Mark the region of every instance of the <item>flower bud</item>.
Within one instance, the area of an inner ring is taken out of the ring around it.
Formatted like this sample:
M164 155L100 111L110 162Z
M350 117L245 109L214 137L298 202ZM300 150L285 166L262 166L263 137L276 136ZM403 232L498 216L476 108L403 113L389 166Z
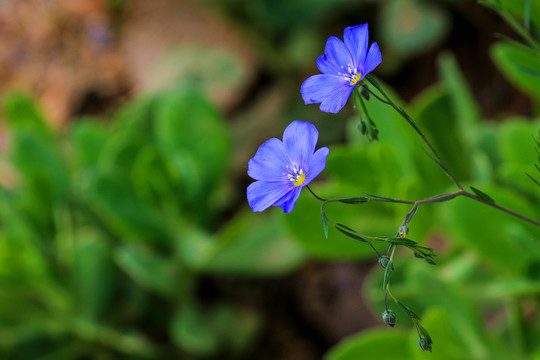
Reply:
M427 339L421 337L421 338L418 339L417 343L421 350L426 351L432 351L432 347L430 343Z
M386 268L386 267L388 264L390 260L388 256L383 256L379 257L379 264L382 266L380 267Z
M384 322L389 325L389 326L394 327L396 320L396 315L394 311L390 309L385 311L382 316Z
M408 226L406 225L402 225L398 230L397 238L402 238L406 236L408 234L409 230Z

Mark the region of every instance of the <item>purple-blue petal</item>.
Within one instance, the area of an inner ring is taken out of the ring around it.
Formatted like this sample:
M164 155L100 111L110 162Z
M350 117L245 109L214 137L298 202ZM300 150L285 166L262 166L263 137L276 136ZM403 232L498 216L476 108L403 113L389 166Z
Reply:
M343 41L336 37L334 35L328 39L326 44L324 53L328 62L332 64L336 65L341 68L345 72L347 71L347 67L353 65L353 60L351 54L349 50Z
M282 141L276 138L271 138L261 145L253 158L248 161L248 175L256 180L275 181L283 180L284 176L283 173L286 167L290 162L284 145Z
M318 57L316 62L318 68L321 72L325 74L336 75L346 72L341 66L332 62L328 60L327 56L324 54Z
M282 208L285 213L287 213L291 212L294 208L296 202L300 195L302 187L295 187L272 205L277 206L278 206Z
M247 197L249 205L252 208L253 212L260 212L265 210L279 200L290 191L296 187L289 181L284 182L272 181L257 181L247 186Z
M354 67L360 71L360 67L364 64L368 48L368 40L369 36L367 23L362 25L351 27L347 27L344 31L344 42L348 49L353 59Z
M312 156L317 142L319 134L315 126L309 122L304 121L294 120L285 130L283 136L283 143L291 161L296 163L297 166L304 167Z
M307 185L317 177L325 168L327 155L329 154L329 149L326 147L322 147L315 152L311 158L308 167L303 185Z
M352 86L347 78L340 76L322 74L318 74L312 76L305 80L301 87L301 95L306 104L321 103L321 110L327 112L336 113L340 111L346 103L354 87Z
M364 70L362 74L362 77L374 70L382 61L382 56L378 45L375 41L370 47L366 57L364 68Z

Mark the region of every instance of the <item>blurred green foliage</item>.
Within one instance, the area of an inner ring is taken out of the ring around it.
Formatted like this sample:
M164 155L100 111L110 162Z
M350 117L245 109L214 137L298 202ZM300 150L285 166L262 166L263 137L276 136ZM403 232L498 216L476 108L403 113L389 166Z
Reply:
M252 354L265 323L264 315L241 304L200 296L202 278L264 278L282 276L298 268L306 259L374 261L371 249L330 228L328 240L324 237L318 201L307 194L302 195L291 215L279 211L251 214L230 173L234 145L230 126L204 93L184 87L132 101L114 114L107 125L95 118L76 119L65 136L52 131L32 99L19 93L4 98L3 115L7 123L9 152L0 164L2 181L0 211L0 355L1 359L242 358ZM398 321L395 329L372 329L344 339L326 354L328 360L367 359L506 359L539 359L540 259L540 230L468 199L422 206L409 226L411 238L438 249L437 267L430 266L406 253L398 257L392 279L395 295L418 310L434 341L433 354L421 353L405 312L396 309ZM485 120L453 56L443 53L438 62L439 81L406 105L387 85L389 95L408 109L462 183L480 188L503 205L536 219L540 218L539 187L523 173L536 174L534 164L538 159L531 136L539 133L540 120L510 116L497 123ZM359 120L351 117L346 131L347 143L332 145L323 181L312 186L323 197L359 196L364 192L415 200L454 190L448 180L421 150L418 138L393 109L373 98L366 105L380 132L380 142L368 144L356 129ZM318 24L356 5L355 0L273 1L226 0L218 5L241 15L248 28L262 27L259 34L261 58L289 77L291 67L313 67L325 38L315 29ZM434 48L449 32L449 14L441 3L430 1L374 1L381 17L375 28L379 33L387 68L400 66L404 60ZM329 217L370 235L393 235L408 210L408 206L366 203L357 205L332 204L325 208ZM510 40L495 44L490 52L496 65L511 83L538 103L540 95L538 52ZM495 11L503 9L532 30L540 24L537 1L487 1ZM375 266L363 290L374 314L383 312L382 270ZM189 82L213 81L220 75L211 73ZM228 72L231 82L244 75ZM128 0L109 2L118 8ZM277 38L276 49L269 46Z
M231 135L218 110L197 90L172 90L167 93L136 101L121 109L106 127L93 119L82 119L73 123L66 137L56 135L47 125L32 99L20 94L13 94L4 100L4 114L9 127L10 145L4 176L14 177L14 183L1 189L0 312L1 326L0 353L2 358L36 359L116 358L121 355L131 358L161 358L165 356L212 356L242 353L251 346L261 324L261 315L230 303L206 303L197 296L199 278L206 274L224 276L276 276L294 269L304 260L304 253L290 240L273 214L263 214L256 221L241 211L225 224L220 220L232 191L228 172L231 153Z

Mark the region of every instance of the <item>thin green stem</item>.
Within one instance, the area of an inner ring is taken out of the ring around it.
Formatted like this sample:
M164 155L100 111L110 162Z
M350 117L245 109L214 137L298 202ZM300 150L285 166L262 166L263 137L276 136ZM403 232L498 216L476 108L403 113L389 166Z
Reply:
M387 101L388 105L392 106L407 122L415 131L426 145L437 160L444 171L454 184L462 191L463 188L450 171L429 141L414 121L408 114L405 110L395 104L386 93L378 83L369 75L367 75L366 78L381 94Z

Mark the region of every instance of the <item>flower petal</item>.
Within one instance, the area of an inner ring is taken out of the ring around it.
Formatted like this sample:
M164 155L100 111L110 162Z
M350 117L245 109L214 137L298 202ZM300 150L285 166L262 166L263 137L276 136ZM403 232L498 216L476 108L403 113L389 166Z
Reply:
M283 139L283 143L291 161L297 163L300 167L304 168L313 155L319 134L315 126L309 122L303 121L295 120L284 130Z
M252 208L253 212L259 212L263 211L282 198L288 192L294 189L294 185L290 182L264 181L256 181L248 186L247 191L247 197L249 205Z
M271 138L261 145L258 149L254 157L249 160L247 174L255 180L274 181L279 181L287 178L283 173L290 162L284 145L282 141L276 138Z
M295 187L276 202L272 205L274 206L278 206L282 208L285 213L287 213L291 212L294 208L296 202L300 195L302 187Z
M321 103L321 110L327 112L336 113L340 111L346 103L354 87L352 86L347 78L340 76L322 74L318 74L312 76L305 80L301 87L301 95L306 104Z
M337 66L343 69L343 73L347 71L347 67L353 65L353 59L349 50L343 41L336 37L332 35L327 41L325 48L324 54L328 62Z
M374 70L382 61L382 57L379 48L378 44L375 42L370 46L370 48L367 54L366 58L362 75L362 77Z
M345 72L345 70L339 65L332 62L328 60L327 56L324 54L318 57L316 62L318 68L322 73L332 75L338 75Z
M326 163L326 158L329 153L329 149L326 147L322 147L315 152L309 162L305 180L304 181L303 186L307 185L324 170Z
M344 31L344 42L348 49L353 59L354 67L360 71L362 66L365 62L365 60L368 48L368 40L369 36L367 23L362 25L351 27L347 27Z

